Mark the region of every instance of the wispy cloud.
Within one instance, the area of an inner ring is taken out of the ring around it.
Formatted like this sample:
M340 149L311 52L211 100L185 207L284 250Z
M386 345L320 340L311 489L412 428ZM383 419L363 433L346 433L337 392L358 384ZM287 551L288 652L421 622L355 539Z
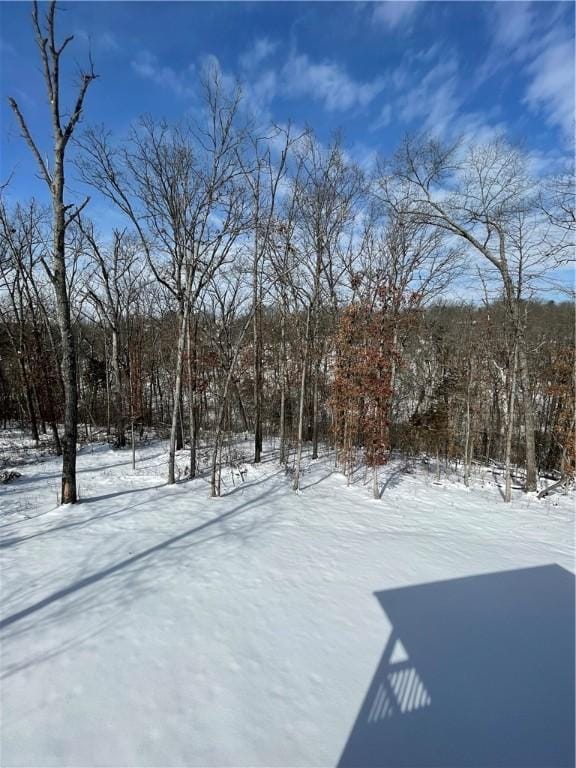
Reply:
M253 70L261 64L273 54L277 47L277 43L272 41L268 37L256 39L253 45L240 56L239 61L241 68L245 70Z
M412 20L417 9L418 3L413 0L386 0L383 2L376 3L373 10L372 19L374 23L387 29L397 31L402 27Z
M370 130L375 130L387 127L392 121L393 112L391 104L387 103L381 108L379 113L377 117L370 125Z
M159 86L172 91L175 94L180 97L187 97L193 95L194 91L193 85L196 78L194 65L190 64L185 70L177 71L170 67L165 65L161 65L155 55L145 49L139 53L131 62L131 66L134 72L142 78L150 80Z
M574 140L574 112L575 108L574 91L575 84L574 67L574 39L560 39L548 43L543 49L526 67L531 76L531 81L526 91L525 101L532 110L543 112L548 123L560 128L569 140Z
M529 42L535 20L535 12L532 4L528 2L503 3L491 3L487 11L493 20L492 27L493 38L496 45L509 51L515 51L521 49Z
M101 54L112 53L122 50L115 36L110 31L105 31L95 35L90 34L84 29L80 28L76 28L73 33L75 42L80 44L84 48Z
M425 130L437 136L445 136L449 128L454 122L462 107L462 98L458 80L459 64L455 55L446 54L420 78L418 83L399 98L400 116L406 122L420 121Z
M505 128L496 109L482 112L469 108L473 100L472 86L462 74L462 63L455 49L435 43L427 48L407 52L401 64L389 76L391 99L382 109L382 113L371 126L373 130L385 126L387 118L393 118L441 139L453 139L459 137L468 137L479 143L487 141L503 132Z
M559 128L571 143L574 138L574 37L573 22L565 23L564 4L548 3L544 12L538 3L514 2L491 3L488 7L488 26L493 36L493 44L479 73L479 81L484 80L502 71L510 69L510 60L514 61L527 80L523 102L534 112L542 114L549 125Z
M384 86L384 81L380 78L367 82L358 81L351 77L342 66L332 61L314 62L305 54L291 54L282 71L285 92L290 96L297 97L307 96L322 102L328 111L342 111L358 107L366 107L381 92Z
M103 32L99 37L97 42L99 47L104 50L111 51L116 51L120 50L120 46L117 40L113 34L109 32Z

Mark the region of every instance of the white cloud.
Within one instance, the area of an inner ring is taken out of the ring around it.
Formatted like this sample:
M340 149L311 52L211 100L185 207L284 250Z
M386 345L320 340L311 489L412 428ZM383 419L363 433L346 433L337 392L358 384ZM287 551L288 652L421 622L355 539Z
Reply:
M119 50L120 46L115 38L111 33L107 31L100 33L94 37L84 29L80 28L76 28L73 33L74 41L78 44L87 49L92 49L98 51L114 51Z
M489 4L488 8L493 20L492 27L495 43L499 46L513 51L523 47L529 41L535 20L533 6L527 2L498 2Z
M259 38L254 42L253 46L243 53L240 57L239 61L242 68L246 70L253 70L273 54L277 47L277 43L271 41L267 38Z
M264 71L253 81L246 86L246 90L252 102L260 109L268 106L276 94L277 86L277 76L274 70L270 69Z
M510 69L510 60L517 62L516 70L520 69L528 80L523 100L533 112L542 114L548 124L560 128L570 142L574 139L574 51L573 33L565 22L563 3L549 5L544 12L540 4L521 2L489 3L489 26L493 36L493 44L478 75L479 83L500 71Z
M148 51L144 50L139 53L131 63L132 70L141 77L150 80L160 86L171 91L180 97L191 96L194 92L193 84L195 79L193 76L195 69L192 63L185 69L179 72L168 66L161 65L156 56Z
M406 54L402 63L390 76L390 85L397 92L390 114L410 125L440 139L469 138L478 143L488 141L505 131L505 126L500 121L497 108L484 113L466 110L467 102L472 86L462 77L462 63L455 51L434 43L430 48ZM386 118L387 111L385 106L382 117ZM377 120L372 128L380 127Z
M113 34L109 32L103 32L98 39L98 44L101 49L108 51L116 51L120 49L120 46L117 40Z
M411 20L416 10L417 4L414 0L387 0L375 4L372 17L375 24L381 25L390 30L397 30Z
M459 63L454 55L445 55L420 78L418 84L406 93L399 101L400 111L400 117L407 122L422 121L421 125L427 131L436 136L445 136L453 125L462 105L461 90L458 81Z
M566 39L550 43L528 64L527 69L532 78L526 92L525 101L532 110L544 112L547 122L560 128L569 140L574 138L574 112L575 108L574 95L575 84L574 67L574 44L572 40Z
M209 81L216 77L224 93L230 95L235 92L238 85L238 80L234 75L224 71L217 56L213 54L207 54L201 58L201 71L202 77Z
M342 111L357 107L366 107L384 87L384 81L380 78L370 82L363 82L353 79L341 66L334 62L326 61L319 63L312 62L306 54L292 54L285 65L282 72L285 92L291 96L308 96L323 102L325 107L330 111Z
M376 130L387 127L391 123L392 119L392 106L389 104L385 104L381 109L378 116L370 126L370 130Z

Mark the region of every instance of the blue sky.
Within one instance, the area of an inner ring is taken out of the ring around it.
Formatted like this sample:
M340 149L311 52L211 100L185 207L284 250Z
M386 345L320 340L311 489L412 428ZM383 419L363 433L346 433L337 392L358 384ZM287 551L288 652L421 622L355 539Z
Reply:
M550 169L572 155L574 99L574 4L567 2L393 2L387 3L230 2L63 2L59 20L60 35L75 34L63 76L72 81L91 48L98 79L88 93L83 124L103 123L119 136L125 134L131 122L144 112L174 120L199 109L198 80L203 66L217 63L224 77L243 81L247 104L261 118L312 125L323 140L340 128L350 154L367 167L378 152L389 154L406 131L426 130L443 138L463 134L481 138L503 130L513 141L522 141L539 169ZM45 94L30 21L29 2L0 2L1 108L1 182L12 174L12 196L28 196L41 190L29 153L19 136L6 97L15 96L41 146L48 152L50 144Z

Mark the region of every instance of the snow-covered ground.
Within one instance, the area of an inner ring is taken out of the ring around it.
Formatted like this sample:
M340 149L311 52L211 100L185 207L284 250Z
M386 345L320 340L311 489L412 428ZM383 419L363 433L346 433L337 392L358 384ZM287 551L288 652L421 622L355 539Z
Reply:
M519 494L511 505L502 503L497 487L485 482L469 490L459 483L433 484L434 476L423 472L404 473L393 463L382 476L388 480L381 502L371 500L368 488L347 486L343 476L333 471L330 457L306 462L301 493L297 495L270 453L221 499L209 499L207 478L166 487L166 445L157 441L139 450L137 468L133 472L129 451L115 452L103 445L84 448L79 455L78 474L82 502L72 507L56 507L60 462L55 458L19 468L23 477L0 488L2 551L2 766L333 766L338 763L393 627L373 593L395 588L555 563L574 573L574 509L571 497L556 496L542 501Z

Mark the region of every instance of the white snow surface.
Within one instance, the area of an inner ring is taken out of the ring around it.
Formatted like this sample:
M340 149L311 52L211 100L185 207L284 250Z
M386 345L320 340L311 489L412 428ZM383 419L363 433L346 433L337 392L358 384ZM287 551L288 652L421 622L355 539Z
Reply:
M77 457L81 504L57 507L60 461L55 458L18 468L23 477L0 488L0 532L2 536L2 766L332 766L337 763L392 628L373 593L390 588L553 563L574 572L574 511L572 497L555 496L545 500L521 494L505 506L495 485L478 479L473 489L444 479L440 486L423 470L404 474L400 463L392 463L382 474L388 482L381 501L372 500L367 486L347 487L345 477L333 471L333 456L305 462L301 493L297 494L270 452L220 499L210 499L207 478L166 486L166 443L156 442L139 449L136 470L132 471L130 451L114 451L104 445L84 448Z

